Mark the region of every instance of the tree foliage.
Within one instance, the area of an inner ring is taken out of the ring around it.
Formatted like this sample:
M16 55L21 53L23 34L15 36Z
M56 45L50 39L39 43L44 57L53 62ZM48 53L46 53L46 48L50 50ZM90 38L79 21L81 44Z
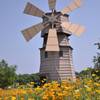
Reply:
M23 85L30 82L38 82L39 81L39 77L38 73L34 74L21 74L17 75L17 78L16 83L17 81L20 85L23 84Z
M100 72L100 51L98 53L97 51L97 56L94 56L93 63L94 61L94 70L99 70ZM100 50L100 44L100 43L96 43L94 44L98 46L98 50ZM100 73L97 74L100 76Z
M14 65L9 66L7 62L4 60L3 59L0 63L0 88L3 88L13 84L14 83L16 79L16 75L15 70L16 72L17 67L18 66Z
M87 75L92 74L93 73L93 69L94 68L91 67L87 68L87 71L83 70L80 72L76 72L76 76L77 78L81 78L84 79L84 76Z

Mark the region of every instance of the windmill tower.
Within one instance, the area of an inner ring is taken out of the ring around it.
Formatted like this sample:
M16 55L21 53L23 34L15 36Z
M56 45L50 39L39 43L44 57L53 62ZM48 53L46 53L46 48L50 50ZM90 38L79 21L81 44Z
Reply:
M45 13L41 10L35 6L28 2L24 11L25 14L33 15L34 16L41 17L43 20L44 21L38 24L28 28L22 31L22 33L25 38L27 42L31 39L38 33L41 31L41 36L44 40L43 42L43 46L44 47L40 48L41 63L40 64L40 77L41 79L46 78L47 80L47 82L55 81L59 81L67 79L68 77L73 79L74 81L75 79L75 73L73 65L73 61L72 52L73 48L69 45L69 41L68 37L72 35L72 33L73 33L78 36L80 36L84 30L85 28L85 27L69 22L69 15L65 14L80 7L84 5L83 4L80 0L75 0L72 2L67 6L59 12L56 12L55 10L56 0L48 0L49 5L49 9L53 11L50 13Z

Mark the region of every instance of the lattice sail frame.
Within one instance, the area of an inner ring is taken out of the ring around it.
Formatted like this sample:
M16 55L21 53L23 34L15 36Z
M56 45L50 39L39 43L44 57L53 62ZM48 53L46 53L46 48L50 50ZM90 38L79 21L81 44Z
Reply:
M61 13L57 16L54 15L54 11L53 11L55 8L56 4L56 0L48 0L49 8L51 11L52 9L52 15L50 16L45 15L44 11L43 11L37 7L28 2L24 11L24 13L29 15L36 16L42 18L43 18L43 16L47 17L48 19L49 20L45 23L42 23L42 22L38 24L33 26L21 31L23 35L27 42L30 40L37 34L42 30L44 29L46 24L52 24L52 28L50 29L49 30L48 38L47 40L46 51L59 51L59 48L57 36L57 32L55 28L54 27L54 23L57 22L61 24L61 26L65 28L69 31L73 33L78 36L80 36L83 32L85 28L86 27L82 26L68 22L64 22L62 23L58 20L58 16L59 18L60 16L72 11L84 5L83 4L81 1L82 0L72 0L74 1L70 3L70 4L60 11Z

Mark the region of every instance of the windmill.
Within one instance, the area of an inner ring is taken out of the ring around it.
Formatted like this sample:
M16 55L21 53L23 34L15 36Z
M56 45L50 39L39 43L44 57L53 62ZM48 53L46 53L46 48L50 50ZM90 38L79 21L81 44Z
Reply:
M80 36L84 30L85 28L85 27L69 22L69 15L65 13L67 13L70 12L84 5L83 4L80 0L75 0L72 2L59 12L56 12L55 8L56 4L56 0L48 0L49 8L49 9L53 11L49 13L45 13L41 10L32 4L28 2L24 11L24 15L25 14L31 15L39 17L43 19L43 22L40 23L26 29L21 31L27 42L30 40L37 34L41 31L41 36L44 40L43 43L43 47L41 48L40 49L41 62L40 65L40 70L39 74L41 79L46 78L47 80L47 82L54 81L59 81L67 79L68 77L73 79L74 80L76 79L75 72L73 65L73 61L72 52L73 48L69 45L69 41L68 37L72 35L72 33L73 33L78 36Z

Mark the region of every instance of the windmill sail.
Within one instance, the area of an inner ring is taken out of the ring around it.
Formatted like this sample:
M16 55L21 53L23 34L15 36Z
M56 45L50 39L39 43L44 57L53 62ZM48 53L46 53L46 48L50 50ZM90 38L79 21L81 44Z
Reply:
M42 19L44 12L35 6L28 2L24 11L25 14L33 15L34 16L41 17Z
M21 31L23 35L27 42L32 39L35 35L41 31L44 27L43 23L39 23L39 24L33 26L26 29L22 31Z
M48 0L49 8L50 10L55 9L56 4L56 0Z
M57 35L56 29L49 29L48 40L47 39L46 51L59 51L59 47Z
M80 36L83 32L85 29L85 27L80 25L75 24L68 22L64 22L60 25L65 28L69 31L73 33L78 36Z
M72 2L67 6L63 9L61 11L62 14L65 14L74 10L84 5L80 0L75 0Z

